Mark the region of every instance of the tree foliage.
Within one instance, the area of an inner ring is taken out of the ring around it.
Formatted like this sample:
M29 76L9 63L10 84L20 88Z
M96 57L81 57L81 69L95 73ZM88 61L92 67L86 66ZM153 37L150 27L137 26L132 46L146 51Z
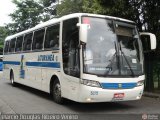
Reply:
M54 17L55 16L57 11L56 8L59 1L53 0L39 0L38 2L41 6L43 9L41 14L42 18L42 21L46 21Z
M82 7L82 0L64 0L60 3L62 4L58 4L57 9L57 15L59 16L68 15L66 14L76 13L83 12Z
M14 33L22 31L35 26L41 22L51 19L56 13L55 10L56 5L54 0L13 0L13 2L16 6L17 9L12 13L11 12L10 16L12 19L13 23L11 23L7 24L7 28L9 29L10 33L10 34L14 34Z
M8 33L8 30L4 27L0 27L0 56L2 54L3 50L3 46L4 40L6 37Z
M43 9L36 1L30 0L20 0L22 1L17 0L13 0L13 3L17 5L16 6L17 10L10 14L11 17L13 21L14 22L7 25L7 26L9 30L10 30L12 34L13 33L25 30L26 29L30 28L38 24L42 18L40 15L41 12L42 14L42 9Z
M158 38L159 37L160 39L160 27L159 29L160 24L158 22L160 19L160 2L159 0L155 0L149 1L146 0L144 4L144 8L143 15L144 13L143 19L144 17L145 30L148 31L149 31L156 34Z

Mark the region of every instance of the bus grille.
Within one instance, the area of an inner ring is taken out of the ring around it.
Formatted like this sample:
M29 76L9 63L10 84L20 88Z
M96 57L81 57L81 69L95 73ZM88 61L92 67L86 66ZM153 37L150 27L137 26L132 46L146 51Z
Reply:
M131 89L137 86L137 83L101 83L102 88L105 89Z

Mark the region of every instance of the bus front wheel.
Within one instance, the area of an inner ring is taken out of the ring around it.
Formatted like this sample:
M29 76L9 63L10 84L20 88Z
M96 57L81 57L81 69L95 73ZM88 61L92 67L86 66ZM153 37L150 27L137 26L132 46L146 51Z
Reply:
M53 98L56 103L61 104L63 103L63 99L61 95L61 86L59 80L56 79L54 82L53 87Z
M14 81L14 76L13 72L11 72L10 77L10 79L12 86L16 86L16 83Z

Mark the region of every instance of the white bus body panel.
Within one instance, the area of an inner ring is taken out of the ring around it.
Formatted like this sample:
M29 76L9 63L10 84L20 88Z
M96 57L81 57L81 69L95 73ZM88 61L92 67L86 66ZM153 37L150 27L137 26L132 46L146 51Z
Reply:
M41 67L44 65L37 65L38 61L38 56L43 55L53 55L55 60L56 58L57 60L58 61L53 61L47 62L39 61L43 64L52 63L57 62L55 63L60 63L60 56L59 52L53 54L52 51L46 51L41 52L34 52L28 53L14 54L6 55L4 59L7 61L9 60L10 62L9 64L5 64L5 67L8 69L4 69L4 75L5 79L10 79L10 71L13 70L14 76L14 81L18 83L19 83L42 90L50 93L49 88L51 78L53 75L58 73L59 70L60 72L60 68L45 67ZM21 78L20 75L21 63L21 59L22 55L24 56L23 63L23 68L25 72L24 78Z

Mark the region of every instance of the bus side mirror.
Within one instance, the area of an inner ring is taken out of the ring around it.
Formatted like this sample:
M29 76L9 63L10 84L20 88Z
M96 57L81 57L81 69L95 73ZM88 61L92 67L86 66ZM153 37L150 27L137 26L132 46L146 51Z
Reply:
M156 36L154 34L150 33L143 32L141 33L140 34L141 39L144 52L148 52L149 51L157 49L156 48Z
M78 23L77 26L79 27L79 31L80 41L84 43L88 42L87 41L88 35L89 24L82 24Z

